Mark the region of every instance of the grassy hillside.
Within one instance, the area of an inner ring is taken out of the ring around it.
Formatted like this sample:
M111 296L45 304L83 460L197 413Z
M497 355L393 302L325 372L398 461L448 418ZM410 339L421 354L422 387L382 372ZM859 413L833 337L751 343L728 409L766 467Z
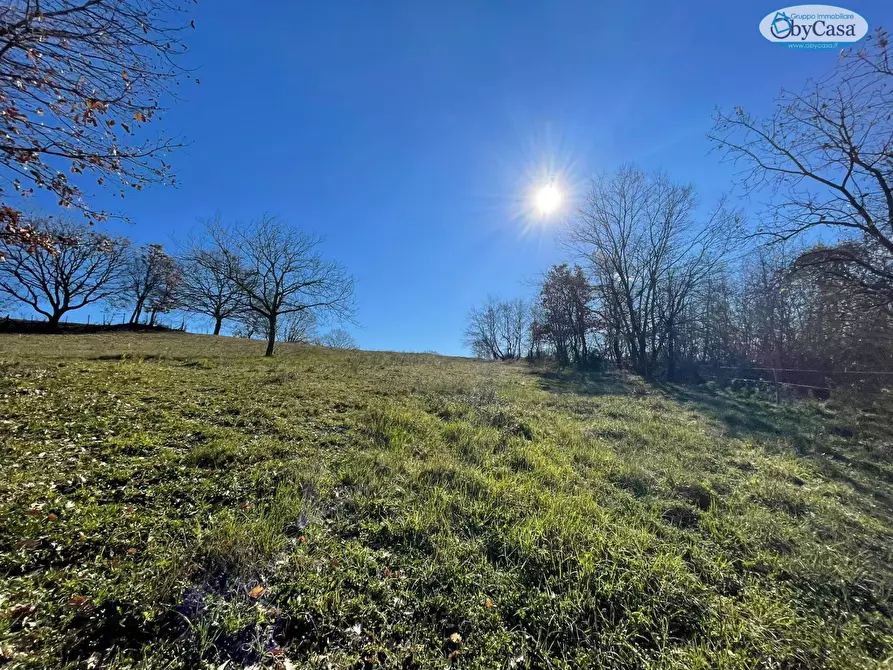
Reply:
M0 666L34 668L221 667L368 668L718 668L871 668L893 656L893 449L889 414L806 404L784 406L710 390L654 389L632 381L584 378L531 368L425 355L341 351L283 346L274 360L259 357L263 344L178 334L123 333L110 335L0 336Z

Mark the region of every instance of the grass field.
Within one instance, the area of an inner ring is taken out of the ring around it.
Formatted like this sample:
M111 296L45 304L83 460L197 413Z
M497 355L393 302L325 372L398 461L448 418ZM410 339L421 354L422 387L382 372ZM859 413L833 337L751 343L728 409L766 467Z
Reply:
M783 405L706 388L657 388L614 377L590 378L529 367L423 355L342 351L283 345L274 359L262 359L262 343L177 334L124 333L99 335L0 336L0 666L31 668L444 668L890 668L893 645L893 432L889 413L805 402Z

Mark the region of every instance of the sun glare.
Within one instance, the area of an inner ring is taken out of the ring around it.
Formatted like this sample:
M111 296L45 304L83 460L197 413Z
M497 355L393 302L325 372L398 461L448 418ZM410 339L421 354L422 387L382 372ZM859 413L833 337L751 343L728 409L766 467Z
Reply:
M539 190L536 194L536 204L538 211L542 214L547 215L552 213L561 205L561 194L554 184L550 183Z

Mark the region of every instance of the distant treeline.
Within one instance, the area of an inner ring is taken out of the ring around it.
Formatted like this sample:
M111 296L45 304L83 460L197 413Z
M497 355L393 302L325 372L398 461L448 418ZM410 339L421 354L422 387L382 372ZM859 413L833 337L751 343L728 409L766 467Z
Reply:
M37 218L24 221L44 242L27 246L19 239L0 236L0 309L25 306L44 318L47 328L57 328L64 317L85 307L101 304L124 316L129 325L155 326L160 316L174 312L198 315L211 320L215 336L229 322L233 334L246 337L260 336L267 340L267 355L272 355L276 339L298 342L313 342L342 347L355 346L349 334L340 328L319 336L317 328L321 318L352 319L353 279L336 263L324 259L318 250L320 240L268 216L239 227L224 224L218 219L210 220L174 253L167 252L161 244L133 245L128 238L109 236L89 226L62 219Z

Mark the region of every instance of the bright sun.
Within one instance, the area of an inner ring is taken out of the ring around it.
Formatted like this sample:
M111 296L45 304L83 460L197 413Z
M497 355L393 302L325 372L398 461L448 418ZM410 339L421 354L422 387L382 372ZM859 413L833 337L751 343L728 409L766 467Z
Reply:
M540 213L546 215L550 214L556 210L561 203L561 194L554 184L550 184L541 188L536 194L536 206Z

